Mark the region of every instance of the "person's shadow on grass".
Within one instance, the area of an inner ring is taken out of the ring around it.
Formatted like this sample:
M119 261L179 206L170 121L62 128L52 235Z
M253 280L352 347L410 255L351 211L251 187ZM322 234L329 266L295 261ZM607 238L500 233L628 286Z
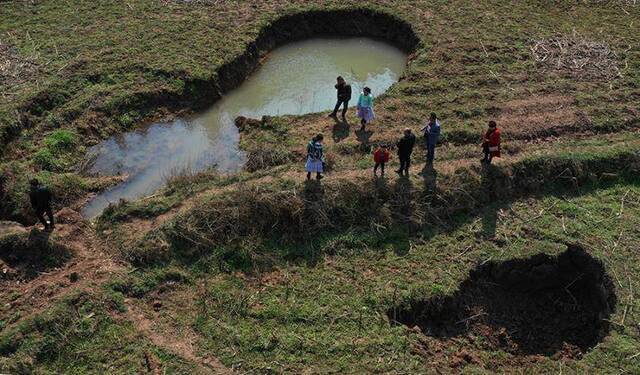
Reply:
M305 182L305 186L302 192L302 196L304 203L304 213L303 217L306 218L305 226L309 228L314 228L331 227L331 219L327 213L327 209L325 201L325 191L323 186L318 180L312 179ZM314 267L321 259L320 249L313 243L309 243L309 246L305 247L307 251L304 256L308 266Z
M338 120L338 118L334 117L335 124L332 129L332 134L333 140L337 143L345 139L349 136L350 130L350 125L346 119L342 121Z
M373 131L367 130L356 130L355 133L358 141L363 144L368 144L370 139L373 134Z
M496 203L499 202L498 186L496 186L496 181L504 179L503 173L500 169L493 165L483 163L481 173L481 185L489 201L489 204L484 205L481 220L482 228L479 234L486 239L495 241L497 232L497 224L499 212L504 206L504 204Z
M432 163L426 163L423 168L421 172L419 173L422 177L424 182L424 192L429 195L435 194L437 187L437 180L438 172L434 168Z

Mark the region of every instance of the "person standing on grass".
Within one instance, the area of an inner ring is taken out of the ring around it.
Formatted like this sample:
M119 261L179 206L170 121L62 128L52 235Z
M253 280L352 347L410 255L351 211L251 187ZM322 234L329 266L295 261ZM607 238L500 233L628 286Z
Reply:
M358 116L361 120L361 131L364 131L366 124L370 122L374 119L373 104L373 97L371 93L371 89L369 87L365 87L359 98L357 106Z
M390 153L386 144L381 144L374 153L374 160L375 164L373 172L375 177L377 177L377 171L380 166L381 172L381 177L384 177L385 169L385 164L389 161L390 157Z
M341 105L343 105L342 114L342 118L344 122L346 119L346 115L348 107L348 104L351 99L352 94L351 85L347 84L343 77L339 76L337 78L337 84L334 86L337 91L337 102L332 113L328 117L336 117L339 109Z
M403 137L401 138L397 144L397 150L400 163L400 168L395 172L402 176L408 176L411 159L411 155L415 144L416 137L412 132L410 128L405 128Z
M435 113L431 113L430 118L426 125L421 129L424 134L427 150L427 163L432 165L435 158L435 149L438 142L441 130L440 123Z
M481 159L481 163L491 164L493 157L501 157L500 150L500 132L495 121L489 121L488 128L483 138L482 146L484 155L483 159Z
M54 229L54 218L52 208L52 193L47 187L40 185L40 182L36 179L32 179L30 182L30 189L29 196L31 205L35 212L39 220L44 226L46 231L50 231ZM45 212L48 217L49 221L45 220Z
M324 167L323 141L323 134L318 134L307 144L307 158L305 168L307 172L307 180L311 180L311 174L316 172L316 179L320 181L323 177L322 175Z

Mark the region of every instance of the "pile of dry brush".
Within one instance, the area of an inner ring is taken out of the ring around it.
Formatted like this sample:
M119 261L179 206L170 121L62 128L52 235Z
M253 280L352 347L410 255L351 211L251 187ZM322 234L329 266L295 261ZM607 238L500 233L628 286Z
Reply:
M533 40L530 47L534 59L539 67L558 72L571 74L572 76L584 79L603 79L610 80L621 76L619 65L619 56L604 42L595 41L579 36L576 32L571 35L558 35L545 39Z
M20 56L15 47L12 46L0 40L0 87L7 87L16 85L24 82L29 79L31 74L37 70L38 66L34 58Z

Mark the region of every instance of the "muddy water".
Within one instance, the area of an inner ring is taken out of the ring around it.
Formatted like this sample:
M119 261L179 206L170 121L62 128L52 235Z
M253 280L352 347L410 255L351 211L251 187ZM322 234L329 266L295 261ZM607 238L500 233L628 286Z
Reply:
M88 218L96 217L110 204L122 199L131 200L151 194L166 183L171 176L184 173L192 173L214 167L221 172L228 173L239 170L244 164L245 156L239 148L239 134L233 121L239 115L257 119L265 115L296 115L331 110L335 104L336 93L333 87L336 75L342 75L352 85L353 97L349 106L354 106L361 88L368 85L375 96L385 92L398 78L406 64L406 55L400 50L385 43L365 38L343 39L313 39L289 44L272 51L261 67L239 87L228 94L204 113L193 117L152 124L144 128L108 139L88 150L86 173L92 175L124 175L129 176L125 182L97 196L83 208L83 215Z

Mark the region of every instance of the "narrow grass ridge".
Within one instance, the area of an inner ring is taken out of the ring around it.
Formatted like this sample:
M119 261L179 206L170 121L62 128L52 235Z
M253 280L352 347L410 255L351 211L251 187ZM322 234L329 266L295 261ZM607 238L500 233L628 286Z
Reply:
M234 191L209 197L146 235L135 244L122 245L122 256L137 265L147 265L175 258L193 259L216 249L248 249L270 241L281 243L299 243L323 233L342 232L356 227L380 233L398 225L411 233L417 233L426 224L448 227L453 217L464 212L471 212L496 202L506 203L527 196L596 187L599 183L632 178L640 168L640 154L636 151L616 151L609 154L589 154L526 159L505 168L490 166L486 168L466 167L456 170L453 175L438 176L432 171L424 170L424 187L414 186L411 180L400 180L393 186L386 185L385 180L371 180L364 182L345 180L329 181L322 185L312 181L302 186L285 186L285 182L267 186L243 186Z

